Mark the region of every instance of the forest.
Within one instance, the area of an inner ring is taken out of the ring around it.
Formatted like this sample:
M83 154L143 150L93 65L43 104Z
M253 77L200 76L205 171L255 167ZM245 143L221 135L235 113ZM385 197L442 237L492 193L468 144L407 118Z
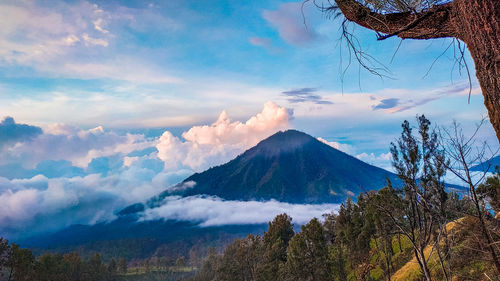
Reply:
M385 187L379 190L362 193L355 200L349 199L341 205L339 210L311 220L295 232L292 218L285 213L275 217L262 236L249 234L247 238L234 240L223 249L207 246L196 250L192 248L188 257L180 256L176 258L155 256L141 260L129 260L119 257L104 260L98 252L83 258L77 253L44 253L36 257L30 249L24 249L4 239L0 239L0 280L191 280L195 281L230 280L407 280L497 280L500 272L499 259L500 221L496 215L500 210L500 173L497 166L494 174L483 173L479 179L468 161L479 159L472 138L466 138L456 123L451 131L439 132L432 128L429 120L422 115L417 117L417 127L412 127L408 121L403 122L401 137L390 145L394 169L403 183L401 187L393 186L389 178ZM443 177L448 170L464 181L465 190L454 190L446 187Z

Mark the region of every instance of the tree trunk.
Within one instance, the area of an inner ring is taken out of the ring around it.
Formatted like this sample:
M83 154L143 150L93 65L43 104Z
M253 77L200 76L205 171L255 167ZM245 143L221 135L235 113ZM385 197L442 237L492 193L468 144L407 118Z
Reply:
M387 14L376 13L356 0L335 0L338 7L347 19L369 29L386 34L378 39L384 39L395 36L405 39L428 39L449 37L461 39L467 45L475 64L477 78L480 84L485 104L489 114L490 121L500 143L500 0L455 0L449 3L438 5L428 10L417 13L406 12Z
M424 253L424 249L421 247L417 250L418 249L414 249L416 259L419 264L421 271L421 272L424 276L423 275L424 280L428 281L432 281L429 269L427 265L427 261Z
M455 14L454 19L456 23L458 35L457 37L466 43L467 47L470 52L475 64L477 78L480 84L484 99L485 106L488 110L490 120L496 132L497 137L500 141L500 0L455 0Z

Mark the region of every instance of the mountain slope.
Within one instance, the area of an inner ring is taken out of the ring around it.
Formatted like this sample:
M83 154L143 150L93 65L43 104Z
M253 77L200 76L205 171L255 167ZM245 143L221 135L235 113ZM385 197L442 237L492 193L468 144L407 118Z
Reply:
M363 191L382 188L386 183L386 177L398 182L395 175L383 169L370 165L319 141L310 135L294 130L289 130L284 132L278 132L224 165L214 167L204 172L195 174L186 179L183 183L195 182L194 187L183 191L181 195L188 196L200 194L213 195L230 200L265 200L274 199L280 201L294 203L318 203L343 201L346 197L356 195ZM171 192L166 192L159 197L168 196Z
M485 171L491 172L495 172L495 167L500 167L500 155L497 156L492 158L484 162L474 166L469 170L474 171L482 171L487 172Z
M356 196L362 191L382 188L386 183L386 177L398 183L395 175L382 169L372 166L333 148L302 132L291 130L283 132L278 132L224 165L214 167L202 173L197 173L152 199L147 204L139 203L128 206L117 213L118 219L111 222L92 225L75 225L54 233L39 235L20 241L23 245L45 249L49 248L63 252L79 248L86 251L97 250L107 252L112 250L120 255L141 256L151 255L157 248L188 239L190 247L197 241L227 241L228 237L232 238L244 236L248 233L262 233L265 226L261 224L239 225L225 225L210 227L200 227L196 221L159 220L145 221L138 221L140 214L148 209L167 204L163 199L171 195L191 196L196 195L213 195L224 199L244 201L253 200L274 200L293 203L333 203L342 201L349 196ZM139 253L128 253L124 243L134 243L142 245L146 250Z

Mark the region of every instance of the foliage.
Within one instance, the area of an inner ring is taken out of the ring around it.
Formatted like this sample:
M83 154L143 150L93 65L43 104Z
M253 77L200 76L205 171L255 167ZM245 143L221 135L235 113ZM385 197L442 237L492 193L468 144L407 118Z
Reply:
M291 239L287 252L287 260L285 266L286 270L283 276L285 280L317 280L315 281L329 280L331 275L328 257L328 250L326 245L326 241L322 226L318 219L313 218L309 223L301 227L301 232L296 235Z
M286 214L282 214L275 217L273 221L269 223L268 229L263 236L263 261L259 275L259 280L270 280L268 281L278 280L281 274L279 270L282 270L287 258L287 249L290 241L294 235L294 232L292 222L292 218Z
M482 200L487 201L496 213L500 213L500 172L497 168L496 174L492 176L487 178L485 182L479 185L477 189L478 194Z

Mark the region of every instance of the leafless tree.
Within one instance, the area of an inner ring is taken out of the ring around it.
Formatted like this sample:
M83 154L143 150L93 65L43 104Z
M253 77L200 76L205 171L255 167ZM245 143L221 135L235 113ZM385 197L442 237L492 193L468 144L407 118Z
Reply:
M484 180L490 170L489 167L480 171L473 171L471 168L475 165L481 163L488 163L491 158L497 153L491 150L487 143L478 144L476 138L478 132L485 121L484 118L476 127L475 131L469 136L464 133L462 128L457 122L453 122L451 129L442 128L441 133L441 139L445 148L446 157L451 160L448 162L443 162L447 169L462 181L467 186L467 194L472 202L474 207L475 211L472 215L478 218L484 238L487 242L487 247L493 262L500 275L500 265L498 244L500 241L494 241L488 225L489 214L485 207L485 205L477 193L477 188Z

